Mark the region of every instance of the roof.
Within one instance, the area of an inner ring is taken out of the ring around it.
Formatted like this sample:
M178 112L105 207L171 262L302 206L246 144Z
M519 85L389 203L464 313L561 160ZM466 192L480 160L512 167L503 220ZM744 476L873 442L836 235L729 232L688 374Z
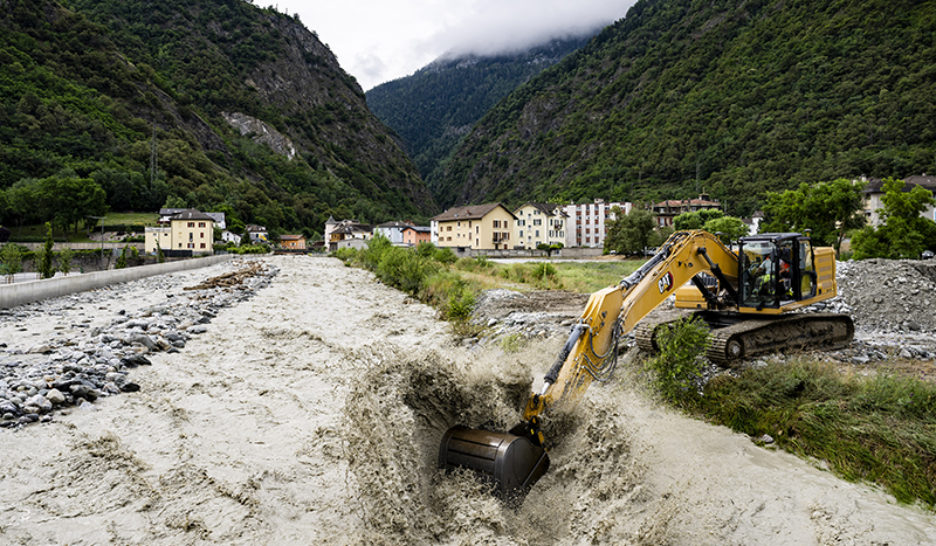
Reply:
M282 234L284 235L280 235L280 240L302 240L306 237L300 234Z
M390 221L392 222L387 222L379 224L375 227L382 228L405 228L411 225L405 222L395 221Z
M206 214L194 209L187 209L172 216L171 221L190 221L194 220L205 221L210 221L214 222L214 219Z
M902 190L904 192L910 192L914 186L920 186L931 191L936 192L936 176L928 175L924 173L921 175L913 175L904 178L905 184ZM884 193L883 187L884 181L880 179L870 178L867 185L862 192L868 194L875 193Z
M502 208L515 219L517 217L499 202L495 203L489 203L478 205L471 205L459 207L453 207L438 215L432 218L432 220L443 222L444 221L469 220L480 219L498 207Z
M548 216L554 216L556 215L568 217L561 205L552 203L545 203L527 202L516 210L519 210L528 206L534 207Z
M248 224L245 229L249 232L266 232L267 228L263 226L252 224Z
M418 226L408 225L402 230L404 231L409 230L413 230L417 232L427 233L431 233L431 227L427 226Z
M368 232L372 230L371 226L366 224L352 223L343 223L336 228L334 230L332 233L347 234L351 234L355 232Z

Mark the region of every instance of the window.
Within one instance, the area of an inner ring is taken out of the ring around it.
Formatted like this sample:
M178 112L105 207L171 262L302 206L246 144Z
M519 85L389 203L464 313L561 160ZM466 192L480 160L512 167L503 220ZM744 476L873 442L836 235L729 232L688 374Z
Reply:
M195 227L195 222L188 222L187 225L187 227L191 227L189 228Z
M203 249L206 248L206 244L205 243L201 243L199 247Z
M206 227L206 223L204 222L199 222L198 225L198 227Z
M542 220L540 219L534 219L533 221L533 225L535 226L539 226L542 225Z
M450 225L446 226L446 231L452 231L452 227L453 226ZM450 237L449 240L451 239Z
M203 238L205 237L205 233L203 232L200 233L200 238L204 239Z

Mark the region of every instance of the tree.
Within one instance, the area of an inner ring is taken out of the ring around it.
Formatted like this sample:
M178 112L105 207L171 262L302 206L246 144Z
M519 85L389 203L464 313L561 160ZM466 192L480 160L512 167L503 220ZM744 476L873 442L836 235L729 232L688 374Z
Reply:
M652 214L648 211L643 209L632 209L628 215L622 215L619 207L614 207L612 211L617 219L606 222L607 229L604 247L605 252L615 251L621 254L635 254L642 253L644 249L649 246L650 240L654 231L655 225Z
M50 222L45 223L47 234L43 247L37 254L37 270L40 274L40 278L45 279L50 278L54 276L55 270L53 263L53 249L54 243L52 226Z
M12 283L15 274L22 270L22 251L20 247L13 243L6 243L0 251L0 264L2 264L2 273L8 276L8 283Z
M878 257L895 259L902 258L919 258L924 249L936 246L936 222L920 215L929 206L936 204L932 192L916 185L909 191L905 191L905 181L889 178L883 184L884 195L881 199L884 205L881 215L884 224L877 228L868 226L855 233L852 239L852 245L855 259Z
M678 230L704 229L704 225L711 220L723 217L724 213L718 209L701 209L703 210L682 213L674 218L673 227Z
M59 268L63 274L63 275L67 276L71 269L71 262L74 256L74 254L71 248L64 248L59 254Z
M781 193L767 191L767 202L764 206L764 212L767 216L766 231L799 231L812 230L812 239L819 244L834 246L837 253L847 232L864 225L864 216L860 213L863 201L861 191L865 186L861 183L840 178L829 182L817 182L811 185L804 183L794 190L787 190Z
M721 216L721 217L710 219L703 226L704 230L714 234L717 233L722 233L721 241L729 245L731 241L736 240L743 236L747 235L749 230L747 225L739 218L731 216Z
M783 192L767 192L764 211L767 218L766 231L795 231L802 232L808 229L812 230L812 238L816 243L824 245L833 245L838 253L842 241L848 232L864 225L864 217L860 212L863 202L862 192L864 184L843 179L838 179L828 182L818 182L812 185L804 183L794 190L787 190Z
M126 245L122 250L116 261L115 265L115 269L122 269L127 267L127 260L128 248Z

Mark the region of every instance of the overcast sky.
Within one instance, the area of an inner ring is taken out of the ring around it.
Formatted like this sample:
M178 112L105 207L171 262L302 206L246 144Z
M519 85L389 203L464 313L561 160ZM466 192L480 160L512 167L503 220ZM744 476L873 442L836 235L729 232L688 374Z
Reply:
M342 68L354 76L365 91L387 81L408 75L446 53L497 53L512 49L520 49L559 36L577 34L609 24L623 17L634 0L262 0L257 5L272 5L282 12L298 14L304 25L318 35L336 55Z

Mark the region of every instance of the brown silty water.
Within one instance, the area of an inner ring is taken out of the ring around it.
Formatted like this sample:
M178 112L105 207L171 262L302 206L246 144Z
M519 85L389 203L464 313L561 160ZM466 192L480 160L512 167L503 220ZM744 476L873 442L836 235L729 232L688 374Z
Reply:
M563 339L549 339L508 355L497 348L470 351L452 344L449 328L434 311L373 280L372 275L324 258L274 257L282 273L251 300L220 312L206 333L192 340L180 354L155 354L152 367L133 372L143 390L98 402L94 411L75 411L47 425L0 431L0 543L243 544L536 544L832 544L926 544L936 533L932 512L894 504L892 498L865 486L846 483L800 459L754 446L747 437L660 409L630 385L626 361L611 384L594 385L573 413L551 416L546 425L553 465L518 508L492 496L490 486L469 472L444 473L437 468L439 440L454 423L503 431L516 424L528 392L557 354Z

